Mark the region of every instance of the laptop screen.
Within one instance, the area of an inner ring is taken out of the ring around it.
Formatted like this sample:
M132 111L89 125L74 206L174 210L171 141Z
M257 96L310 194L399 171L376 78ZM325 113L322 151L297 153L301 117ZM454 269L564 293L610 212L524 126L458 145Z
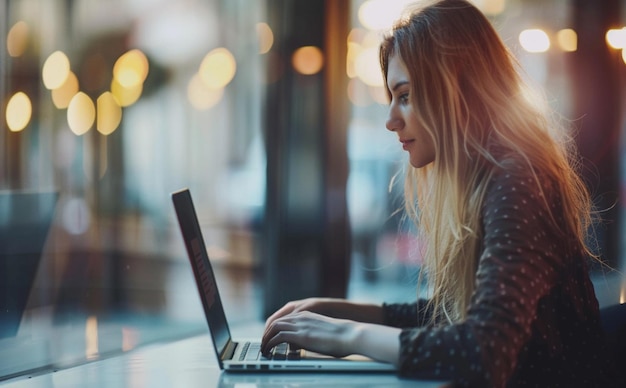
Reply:
M231 338L226 319L214 276L191 196L189 190L185 189L172 194L172 198L185 244L196 282L213 342L218 354L222 355Z

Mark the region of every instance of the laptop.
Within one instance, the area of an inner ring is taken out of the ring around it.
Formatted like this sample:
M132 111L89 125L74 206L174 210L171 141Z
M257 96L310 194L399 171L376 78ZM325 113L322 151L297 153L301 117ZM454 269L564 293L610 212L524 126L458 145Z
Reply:
M290 349L287 344L278 345L267 358L260 353L260 339L236 339L232 338L210 261L189 189L182 189L171 194L174 206L203 308L220 368L227 371L248 372L271 371L294 372L298 371L371 372L396 371L392 364L378 362L362 356L349 356L342 359L307 351L303 349Z

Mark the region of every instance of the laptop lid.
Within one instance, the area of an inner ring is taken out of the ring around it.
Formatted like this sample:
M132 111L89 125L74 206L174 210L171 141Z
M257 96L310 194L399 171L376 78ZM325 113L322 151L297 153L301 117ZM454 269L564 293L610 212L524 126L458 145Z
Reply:
M58 192L0 191L0 338L12 337L16 335L34 282L50 227L52 223L58 196Z
M183 189L172 194L172 198L180 227L197 286L201 299L210 332L220 365L222 368L222 361L225 354L231 351L231 334L228 325L212 268L209 259L205 244L195 210L191 195L188 189Z

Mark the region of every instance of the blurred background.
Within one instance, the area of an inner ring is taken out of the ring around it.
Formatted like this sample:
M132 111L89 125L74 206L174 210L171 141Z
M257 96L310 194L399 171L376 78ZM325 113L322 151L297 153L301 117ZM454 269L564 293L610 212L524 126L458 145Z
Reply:
M172 340L208 331L170 199L172 191L190 188L229 318L235 326L261 321L286 301L309 296L332 296L377 302L412 301L418 292L415 283L421 262L410 225L404 223L399 210L405 157L394 135L385 129L387 108L377 56L379 40L409 1L401 0L0 0L0 116L0 380L44 369L57 369L125 352L147 343ZM529 82L544 91L553 109L571 125L584 160L583 173L604 220L594 233L601 257L615 270L623 268L623 107L626 35L626 0L475 0L518 58ZM625 298L622 276L600 265L592 270L600 305L616 303Z

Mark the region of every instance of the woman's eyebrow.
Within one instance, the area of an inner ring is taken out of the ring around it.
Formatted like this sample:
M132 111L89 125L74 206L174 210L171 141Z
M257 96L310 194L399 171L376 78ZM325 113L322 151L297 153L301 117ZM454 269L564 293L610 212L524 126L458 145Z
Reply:
M398 88L409 83L408 81L399 81L399 82L395 84L391 90L395 92Z

